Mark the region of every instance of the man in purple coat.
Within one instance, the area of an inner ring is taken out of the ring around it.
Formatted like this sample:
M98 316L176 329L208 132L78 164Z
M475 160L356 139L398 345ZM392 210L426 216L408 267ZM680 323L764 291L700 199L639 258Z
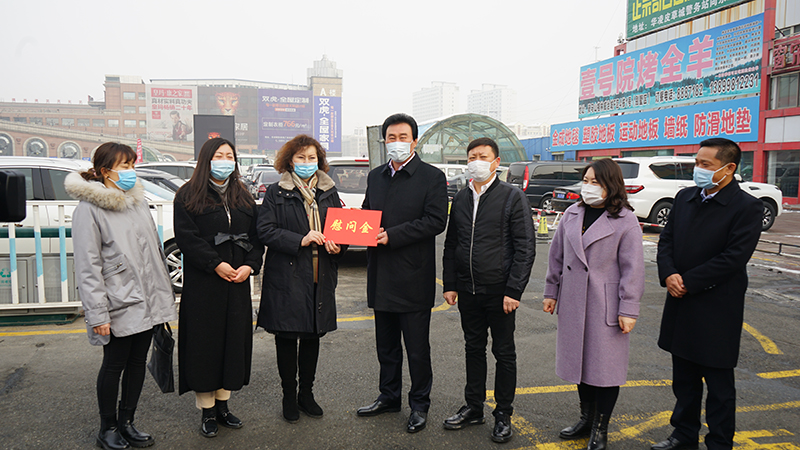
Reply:
M651 450L697 449L701 425L700 416L704 379L707 386L706 416L709 432L705 439L708 450L732 448L735 429L735 389L733 368L737 365L747 285L746 265L757 245L761 230L762 202L741 189L733 176L742 156L739 145L727 139L716 138L702 141L695 159L694 180L697 186L681 190L676 196L667 224L660 236L657 260L661 285L668 289L658 343L659 347L671 353L673 361L673 392L677 399L671 420L674 430L668 439L652 446Z

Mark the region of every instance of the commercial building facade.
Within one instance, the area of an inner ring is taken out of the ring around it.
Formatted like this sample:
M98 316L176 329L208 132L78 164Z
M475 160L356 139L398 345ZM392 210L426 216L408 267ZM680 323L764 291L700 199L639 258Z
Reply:
M454 82L431 82L431 87L421 89L412 94L412 114L418 122L422 122L456 114L459 112L459 88Z

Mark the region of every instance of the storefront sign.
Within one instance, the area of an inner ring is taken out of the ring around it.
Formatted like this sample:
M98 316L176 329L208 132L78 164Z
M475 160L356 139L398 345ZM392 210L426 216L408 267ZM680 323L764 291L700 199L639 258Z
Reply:
M772 74L777 74L796 70L800 68L800 35L796 35L788 38L775 40L773 50L773 57Z
M756 93L760 93L760 70L762 55L763 13L728 24L641 50L632 52L604 61L582 67L580 75L579 110L580 118L631 111L639 111Z
M628 0L627 21L627 39L631 39L705 15L724 8L743 3L749 0Z
M724 137L737 142L756 142L758 137L759 96L748 98L702 104L634 114L628 114L593 120L589 120L553 125L551 129L551 151L668 146L697 144L704 139L715 137Z
M312 124L314 117L314 106L310 91L301 90L258 89L259 119L259 148L263 150L274 151L279 149L286 142L300 134L313 135Z

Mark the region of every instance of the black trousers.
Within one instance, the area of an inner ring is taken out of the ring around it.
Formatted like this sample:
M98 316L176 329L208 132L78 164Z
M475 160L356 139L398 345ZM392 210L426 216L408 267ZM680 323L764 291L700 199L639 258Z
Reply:
M103 361L97 379L97 394L101 418L111 419L116 416L117 408L117 400L120 384L120 376L122 380L122 388L120 400L120 409L133 410L137 407L145 376L147 355L152 340L153 330L148 330L134 335L123 337L116 337L111 333L110 342L103 347Z
M409 405L412 411L420 411L427 412L430 406L430 393L432 385L432 371L429 340L431 310L405 313L395 313L375 311L375 326L377 354L380 365L380 395L377 400L397 405L401 399L403 357L402 353L401 336L406 348L411 384L409 395Z
M725 449L732 449L735 430L735 403L736 397L734 373L732 368L714 368L703 366L677 356L673 355L673 391L677 400L671 419L671 425L676 428L671 435L682 442L697 442L701 425L700 417L704 378L708 391L706 402L706 420L710 433L704 438L708 450Z
M463 333L465 338L466 374L465 398L468 405L482 411L486 397L487 365L486 349L489 329L491 330L492 340L491 350L496 360L495 379L495 391L494 395L496 403L495 413L513 414L513 403L516 386L516 358L514 337L515 325L515 310L507 315L503 309L503 295L473 295L467 292L458 292L458 302Z

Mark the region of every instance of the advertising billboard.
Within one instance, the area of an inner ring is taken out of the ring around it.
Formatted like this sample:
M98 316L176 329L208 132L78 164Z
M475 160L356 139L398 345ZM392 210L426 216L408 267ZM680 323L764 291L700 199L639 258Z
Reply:
M206 87L198 87L198 108L199 114L234 116L236 138L234 142L238 149L245 150L258 150L258 89L254 88Z
M269 151L277 151L283 144L299 134L315 135L312 131L314 117L314 107L310 91L300 90L258 89L259 129L259 149Z
M626 27L628 40L641 36L691 20L714 12L719 10L743 3L750 0L628 0Z
M194 142L194 153L195 159L197 159L203 144L208 140L214 138L223 138L232 142L234 141L235 133L234 117L222 115L194 115L194 124L197 136Z
M751 17L695 34L582 67L580 72L579 113L580 118L631 111L639 111L749 94L759 93L762 55L763 13Z
M147 132L150 140L172 141L179 142L190 142L194 140L193 123L192 115L197 114L197 87L147 85L146 91L147 125Z
M314 96L314 136L325 149L329 156L341 156L341 97L330 97Z
M697 144L704 139L715 137L724 137L737 142L756 142L758 137L759 96L747 98L707 103L634 114L619 115L601 119L587 120L555 125L551 126L551 151L605 149L616 148L650 147Z

